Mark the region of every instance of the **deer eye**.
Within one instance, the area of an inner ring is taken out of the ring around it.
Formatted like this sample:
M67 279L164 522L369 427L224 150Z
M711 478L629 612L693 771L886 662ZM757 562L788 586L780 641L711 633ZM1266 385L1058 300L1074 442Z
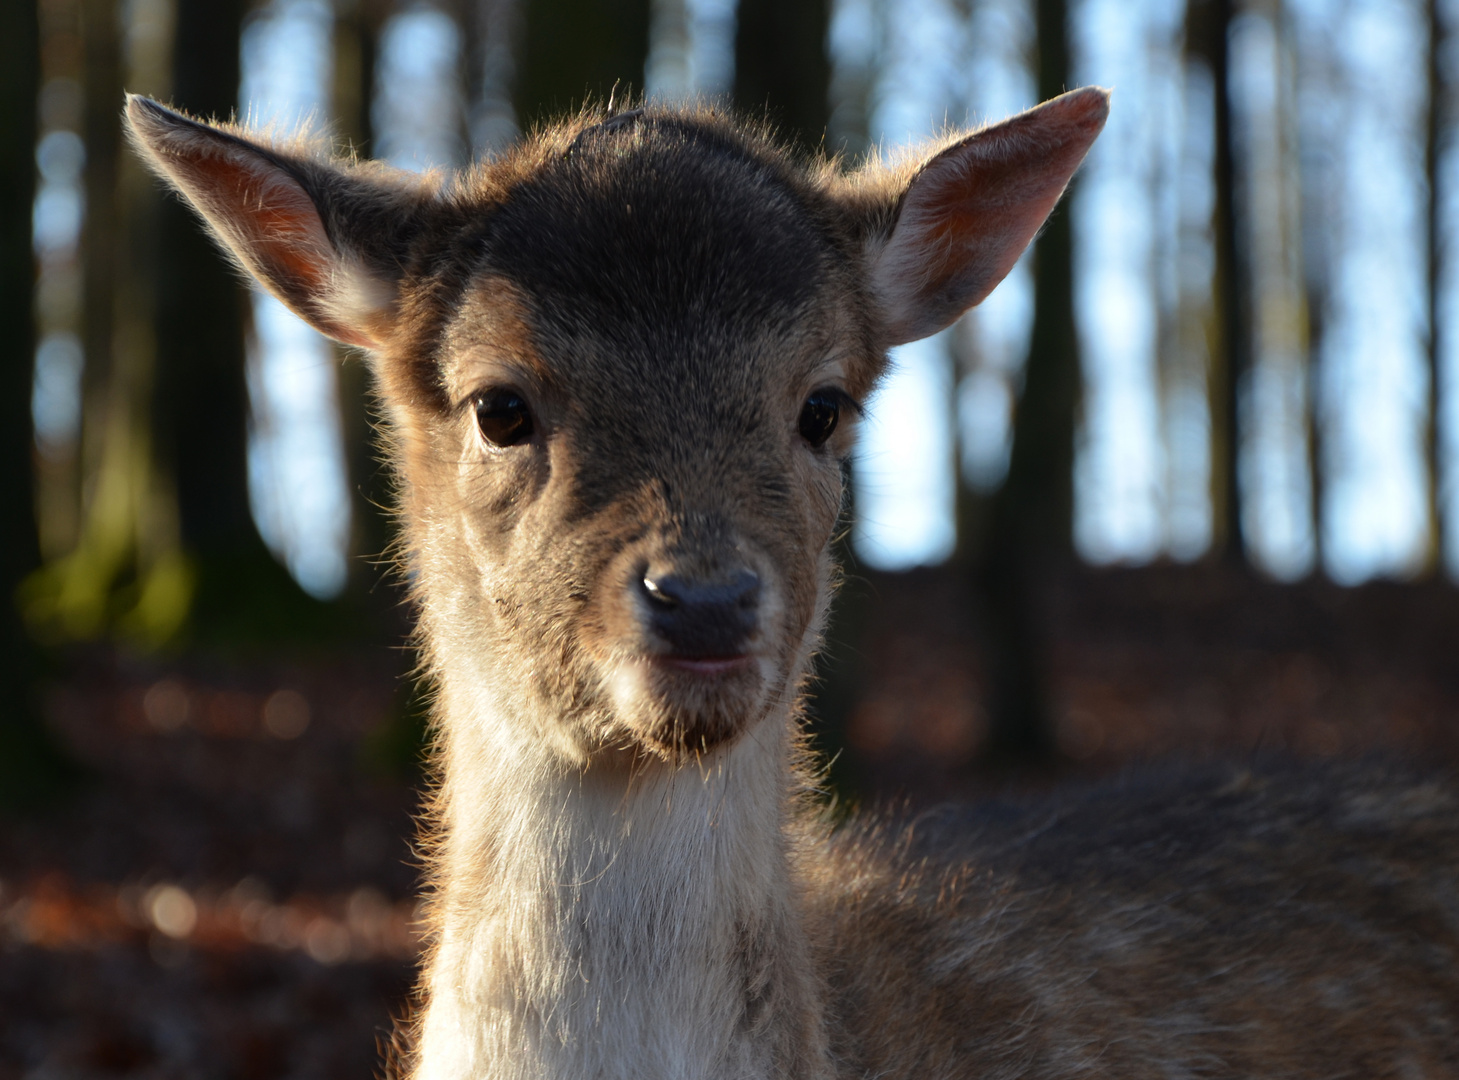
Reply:
M806 401L800 413L798 424L801 436L813 447L820 447L828 440L837 427L844 395L837 391L827 389L813 392Z
M523 396L516 390L505 388L486 391L475 399L475 409L478 427L486 441L498 447L508 447L527 441L533 435L534 427L532 415Z

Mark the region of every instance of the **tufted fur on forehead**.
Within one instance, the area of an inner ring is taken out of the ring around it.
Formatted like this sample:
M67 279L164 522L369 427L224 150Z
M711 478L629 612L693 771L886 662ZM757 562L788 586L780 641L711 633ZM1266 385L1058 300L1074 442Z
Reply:
M832 296L859 291L856 239L838 203L816 179L769 145L710 114L690 116L642 111L584 128L561 155L549 158L516 183L486 228L486 262L534 300L540 332L578 339L607 336L626 352L678 347L707 337L723 348L756 336L790 334ZM862 319L854 339L864 384L878 366L869 320Z

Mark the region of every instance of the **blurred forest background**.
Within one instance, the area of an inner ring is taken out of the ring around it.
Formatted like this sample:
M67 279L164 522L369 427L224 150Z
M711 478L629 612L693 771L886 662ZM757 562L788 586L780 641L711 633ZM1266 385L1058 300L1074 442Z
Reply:
M387 568L389 482L376 459L364 366L241 281L128 152L118 121L125 89L208 116L316 128L345 148L410 169L446 167L501 150L523 129L594 97L713 98L774 123L805 152L840 155L847 168L954 126L996 119L1079 84L1113 86L1113 117L1070 196L1005 284L953 329L897 351L855 459L843 557L849 572L809 713L838 799L937 798L1095 774L1158 755L1398 753L1454 762L1459 744L1459 155L1455 133L1459 3L1426 0L0 0L0 299L8 332L0 348L0 896L0 1079L120 1075L253 1077L363 1075L413 970L415 870L408 844L425 732L403 642L411 616Z

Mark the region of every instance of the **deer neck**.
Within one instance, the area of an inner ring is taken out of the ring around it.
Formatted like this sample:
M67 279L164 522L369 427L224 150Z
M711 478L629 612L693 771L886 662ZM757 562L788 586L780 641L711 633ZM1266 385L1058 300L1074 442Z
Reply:
M420 1035L416 1080L506 1078L602 1078L608 1080L827 1076L819 1000L796 903L787 830L792 784L789 715L771 716L735 744L687 767L569 768L538 742L513 736L525 718L501 716L501 703L445 682L446 758L439 822L442 827L436 918L438 945L425 977L427 1004Z

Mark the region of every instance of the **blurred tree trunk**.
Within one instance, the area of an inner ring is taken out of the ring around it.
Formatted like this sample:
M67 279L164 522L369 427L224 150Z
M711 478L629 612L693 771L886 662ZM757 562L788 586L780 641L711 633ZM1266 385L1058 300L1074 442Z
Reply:
M79 437L82 475L89 480L98 467L100 418L112 363L117 241L117 197L120 136L117 113L123 83L118 27L119 13L117 0L81 0L85 91L82 135L86 149L85 184L86 213L83 235L82 335L85 358L82 386L82 424ZM103 613L95 614L98 629ZM90 516L83 505L83 521Z
M362 160L369 158L372 152L373 132L371 112L380 33L390 6L383 0L336 0L334 25L333 118L337 131Z
M1188 35L1194 51L1203 56L1212 71L1214 94L1214 176L1215 200L1213 228L1215 262L1213 288L1215 319L1210 375L1213 549L1230 564L1246 566L1247 554L1242 519L1240 390L1251 364L1250 287L1237 210L1237 157L1233 119L1229 41L1236 0L1192 0L1188 12Z
M381 459L374 426L375 407L367 362L358 352L336 345L336 355L340 360L338 389L351 492L352 556L348 588L356 600L387 617L400 611L396 591L379 587L386 573L382 565L391 537L389 480ZM368 157L373 138L371 114L379 36L389 8L382 0L342 0L336 3L334 113L338 131L361 157Z
M873 31L853 49L844 42L831 58L828 94L829 117L827 124L828 152L844 156L847 166L854 166L871 148L871 116L877 79L882 62L881 47L888 15L884 0L866 0ZM829 25L827 31L827 50L829 54ZM962 12L963 17L970 17L970 13Z
M1322 357L1330 283L1325 268L1307 270L1305 275L1306 291L1305 304L1307 315L1307 345L1306 368L1307 396L1306 439L1309 480L1309 513L1312 524L1312 574L1322 575L1324 567L1323 510L1326 498L1326 475L1324 438L1320 406Z
M32 206L35 198L39 32L35 0L3 0L0 4L0 22L7 30L0 38L0 202L0 324L7 328L0 338L4 359L0 361L0 405L4 418L0 425L0 504L6 508L0 516L0 663L8 688L12 677L24 674L24 665L17 670L10 660L29 638L22 632L15 597L19 582L39 565L33 482L34 437L31 412L31 384L36 344L32 311L35 270L31 231ZM16 696L6 693L0 700L14 702Z
M171 480L176 494L176 527L185 561L187 592L173 596L177 622L205 641L278 640L337 636L350 620L343 613L308 596L265 545L253 521L249 486L248 451L250 406L245 345L252 309L250 292L207 235L194 212L176 198L168 198L156 212L156 378L152 385L152 427L160 472ZM241 26L252 0L175 0L175 31L168 57L174 99L180 107L206 118L228 119L237 112L241 72Z
M124 156L119 117L123 85L154 96L169 96L172 11L123 12L116 0L81 0L85 80L83 132L86 151L86 220L83 236L83 338L85 353L80 456L83 484L81 519L76 549L46 567L27 587L30 614L60 636L89 637L114 631L144 646L158 644L176 633L187 613L192 577L180 549L175 497L168 481L154 466L150 421L155 362L155 302L158 189L142 165ZM127 19L140 19L135 34Z
M617 104L633 100L642 92L648 47L650 0L522 0L520 17L521 37L514 91L516 114L523 128L577 109L587 97L603 103L612 95Z
M819 148L825 140L830 113L829 103L831 67L826 48L830 0L740 0L737 16L733 101L736 107L750 117L768 116L782 134L807 149Z
M1442 171L1446 126L1449 120L1450 89L1444 61L1449 45L1448 29L1439 0L1426 0L1429 38L1427 58L1429 101L1426 136L1425 164L1428 187L1427 224L1427 308L1429 331L1427 354L1429 385L1424 435L1426 466L1426 500L1429 533L1424 570L1427 577L1437 574L1444 564L1447 542L1440 492L1444 477L1442 416L1444 331L1441 298L1446 250L1443 240L1443 198Z
M512 89L517 80L518 54L521 45L520 20L521 0L459 0L465 9L462 16L466 40L468 103L467 111L471 150L476 154L499 154L514 142L519 133L518 118L512 102Z
M0 411L0 502L6 507L0 515L0 806L22 803L45 787L55 773L54 756L43 733L37 697L38 650L23 624L17 594L21 582L40 565L33 474L34 442L30 407L35 338L32 308L35 277L30 218L35 194L39 33L36 0L2 0L0 8L0 106L0 324L7 329L0 342Z
M1072 560L1074 437L1081 392L1081 373L1073 305L1072 230L1067 199L1055 210L1034 251L1034 320L1022 394L1017 404L1008 474L989 509L988 534L981 564L975 571L989 650L989 740L985 751L991 760L1032 765L1051 760L1058 753L1048 699L1047 649L1039 614L1044 579ZM1041 101L1067 89L1070 69L1065 0L1037 0L1038 88Z
M1303 113L1303 95L1298 95L1293 105L1299 148L1296 165L1299 171L1301 252L1306 324L1306 439L1309 479L1309 515L1312 523L1313 577L1325 574L1325 544L1323 516L1327 493L1326 449L1323 419L1323 369L1328 319L1332 304L1332 267L1338 245L1334 238L1338 216L1334 170L1326 141L1312 131L1313 118ZM1307 85L1307 97L1326 102L1341 92L1324 64L1310 63L1304 56L1302 44L1289 18L1284 28L1296 60L1297 80Z
M82 334L84 353L79 451L81 483L80 526L75 550L56 565L52 586L55 607L42 613L53 617L65 636L87 637L103 632L111 613L111 594L116 578L123 572L133 545L126 523L127 504L126 479L112 470L105 485L100 480L117 430L125 421L125 404L114 400L112 392L116 353L119 261L119 179L120 133L117 104L123 89L119 4L114 0L81 0L85 92L82 136L86 147L85 188L86 212L83 235Z
M212 595L253 566L272 560L254 527L250 510L247 463L249 406L244 348L249 292L204 231L194 212L178 199L169 197L158 210L157 369L153 403L153 428L159 462L175 483L181 540L198 573L197 616L204 621L229 617ZM179 106L203 118L230 119L237 109L240 74L240 36L245 0L177 0L172 62L173 98Z

